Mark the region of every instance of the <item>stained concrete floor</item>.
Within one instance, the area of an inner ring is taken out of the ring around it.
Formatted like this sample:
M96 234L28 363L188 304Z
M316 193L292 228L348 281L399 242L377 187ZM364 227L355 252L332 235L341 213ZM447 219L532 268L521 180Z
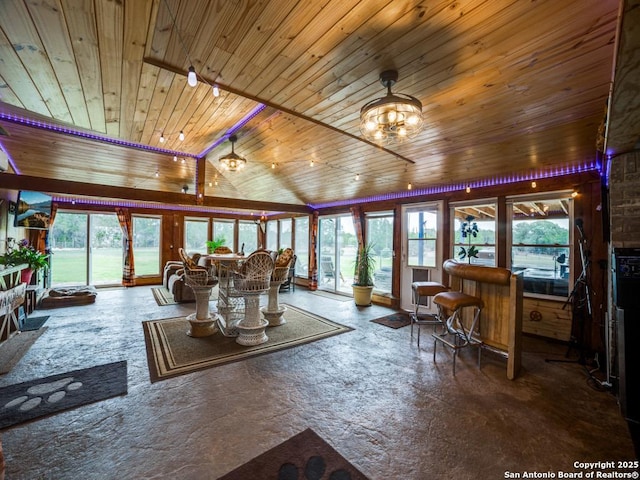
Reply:
M119 360L128 361L128 394L6 429L1 434L9 479L215 479L310 426L371 479L484 479L517 478L509 474L528 472L589 472L573 463L635 459L630 436L612 393L593 390L581 365L545 362L545 358L561 358L567 347L527 339L521 377L511 382L505 377L505 360L485 353L481 370L477 370L474 351L461 352L456 377L451 374L451 353L440 347L435 365L427 329L419 350L407 327L395 330L368 321L390 312L382 306L358 308L350 301L343 302L314 295L303 289L281 294L281 300L349 326L356 330L314 343L150 384L141 321L191 314L194 304L157 307L149 287L101 290L94 305L38 311L34 315L50 314L46 331L10 373L0 377L2 386Z

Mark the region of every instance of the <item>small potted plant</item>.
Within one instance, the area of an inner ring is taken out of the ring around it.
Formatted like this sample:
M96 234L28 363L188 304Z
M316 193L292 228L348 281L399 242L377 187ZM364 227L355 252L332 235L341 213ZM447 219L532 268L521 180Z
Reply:
M374 280L375 260L372 249L372 244L368 244L359 248L356 258L354 268L354 281L352 285L355 304L358 306L371 306L372 294L374 286Z
M478 254L478 250L477 247L471 244L473 238L477 237L478 233L478 228L477 223L472 221L476 218L470 214L461 225L461 235L462 239L467 239L468 247L461 247L458 253L460 260L468 259L468 263L470 264L472 258L477 258Z
M207 253L210 254L214 253L215 249L221 246L222 246L226 243L226 239L223 237L219 237L213 240L208 240L206 241Z
M49 268L48 255L37 250L29 244L28 240L24 239L18 242L13 238L7 238L7 249L6 254L0 257L0 263L6 266L10 266L27 265L27 267L22 273L22 281L28 284L30 283L33 272L43 269Z

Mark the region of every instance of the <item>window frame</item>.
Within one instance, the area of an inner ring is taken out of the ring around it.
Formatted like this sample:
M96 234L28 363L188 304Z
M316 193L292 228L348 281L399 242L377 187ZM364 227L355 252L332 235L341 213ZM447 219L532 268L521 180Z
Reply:
M370 221L373 221L387 218L391 219L391 244L390 248L391 268L388 276L390 284L388 289L381 289L378 284L374 286L374 291L387 295L391 295L393 290L393 281L395 269L394 266L394 236L393 238L396 218L394 210L386 210L382 211L365 212L365 244L371 244L370 229ZM377 272L381 278L385 278L388 275L383 275L382 265L377 262L376 265L376 270L374 273L374 280Z
M293 250L297 258L295 270L295 276L298 277L308 278L309 274L308 268L310 247L310 231L312 220L310 216L293 217L293 228L292 228L294 240ZM298 227L301 222L302 219L306 225L304 235L299 235ZM296 248L299 242L303 243L307 246L304 250L300 251ZM300 255L301 252L305 252L305 256Z
M564 190L563 191L547 192L538 194L516 195L506 197L507 217L507 230L506 234L507 238L507 267L515 273L515 268L513 264L513 253L514 203L535 202L541 202L553 200L566 200L568 205L567 219L568 227L568 244L518 244L519 247L536 248L566 248L569 252L569 261L567 262L569 269L567 280L567 294L563 295L526 291L522 292L526 297L566 301L570 296L573 287L575 276L575 269L580 267L579 263L574 260L575 255L573 226L575 225L573 190ZM523 281L527 278L523 272Z
M226 224L231 225L231 239L225 238L225 245L229 247L233 251L237 251L236 242L236 220L232 219L216 218L211 218L211 239L216 240L221 234L216 231L216 224Z
M470 262L473 265L497 266L498 246L498 198L488 198L471 201L452 202L449 204L450 210L450 245L449 250L451 259L460 263L469 263L467 258L459 259L458 252L461 247L467 248L469 243L460 243L456 242L456 234L460 227L456 227L456 223L455 210L465 208L475 209L479 207L489 206L493 206L494 210L494 243L471 243L472 246L481 247L493 247L493 257L483 258L478 258ZM484 260L492 260L492 262L488 262Z
M439 203L430 203L426 204L412 205L407 205L404 211L403 220L406 238L406 267L413 269L439 269L438 261L439 255L439 245L440 239L439 235L441 226L440 223L441 207ZM418 211L429 212L435 215L435 237L411 238L409 227L409 214L420 212ZM412 241L433 242L434 259L433 264L413 264L410 260L410 254L411 250L410 246Z
M132 216L133 244L134 259L136 250L135 245L135 219L153 219L158 221L158 244L157 273L149 273L141 274L135 273L135 278L157 277L162 275L162 225L163 218L162 215L142 214L133 213Z
M207 254L207 246L206 242L209 238L208 237L210 229L209 222L209 218L205 217L184 217L183 222L183 244L185 249L189 254L194 253ZM187 236L188 232L188 223L196 224L197 223L206 225L205 234L205 240L202 246L195 250L188 247L188 240Z

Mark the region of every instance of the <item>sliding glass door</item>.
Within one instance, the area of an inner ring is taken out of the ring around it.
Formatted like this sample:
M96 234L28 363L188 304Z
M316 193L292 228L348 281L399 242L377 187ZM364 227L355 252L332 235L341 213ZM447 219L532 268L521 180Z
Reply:
M318 265L318 288L324 290L352 294L353 272L355 259L357 251L357 241L351 215L340 216L324 217L319 218Z
M99 285L120 284L122 277L122 232L116 214L63 212L58 212L51 233L50 241L52 253L51 264L52 286L79 285Z

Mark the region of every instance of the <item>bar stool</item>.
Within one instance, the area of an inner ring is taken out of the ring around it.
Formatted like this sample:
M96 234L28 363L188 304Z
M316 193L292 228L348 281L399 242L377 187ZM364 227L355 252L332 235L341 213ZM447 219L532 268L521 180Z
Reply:
M412 290L414 308L414 312L410 314L411 328L411 338L413 338L413 333L414 323L417 327L417 345L420 346L420 325L442 325L439 316L435 314L427 314L421 319L419 315L419 306L428 306L428 298L436 295L442 292L448 291L448 288L438 282L424 281L419 282L413 282L411 286Z
M453 350L453 373L455 377L456 359L458 350L470 346L474 346L478 347L478 368L480 368L482 344L480 337L480 317L481 311L484 305L482 299L460 292L455 291L439 293L435 296L433 301L438 307L438 315L445 325L446 329L442 335L432 334L434 341L433 360L435 363L436 357L436 346L439 341ZM467 307L473 307L475 311L473 318L469 327L466 327L461 317L462 309ZM446 311L452 312L449 317L444 320ZM452 338L447 338L449 334Z

